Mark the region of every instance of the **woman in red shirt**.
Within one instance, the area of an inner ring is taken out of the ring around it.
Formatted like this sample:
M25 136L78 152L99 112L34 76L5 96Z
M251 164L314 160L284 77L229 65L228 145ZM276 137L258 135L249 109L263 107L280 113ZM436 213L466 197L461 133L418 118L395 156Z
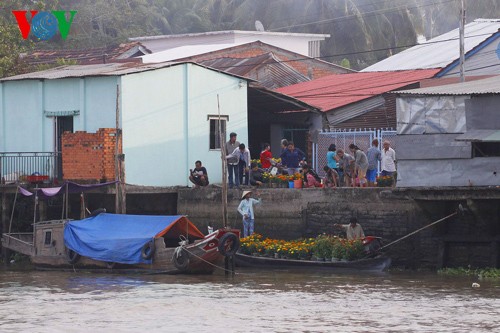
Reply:
M264 150L260 153L260 157L261 165L263 169L268 169L272 166L271 163L272 158L272 154L270 150L271 148L269 143L266 143L262 146L264 146Z

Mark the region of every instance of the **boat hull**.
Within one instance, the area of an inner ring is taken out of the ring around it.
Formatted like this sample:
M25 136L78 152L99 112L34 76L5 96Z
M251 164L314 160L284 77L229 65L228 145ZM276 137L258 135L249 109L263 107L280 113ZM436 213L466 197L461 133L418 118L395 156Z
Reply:
M282 259L267 257L252 256L239 253L235 254L236 265L240 267L248 267L274 269L286 268L316 270L343 271L361 271L380 272L390 267L391 259L383 256L352 261L338 261L334 262L306 260Z

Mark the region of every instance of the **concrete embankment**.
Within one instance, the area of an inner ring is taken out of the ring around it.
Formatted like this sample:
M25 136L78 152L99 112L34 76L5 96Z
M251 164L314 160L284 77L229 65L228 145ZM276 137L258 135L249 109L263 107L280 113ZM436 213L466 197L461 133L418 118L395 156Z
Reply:
M387 244L456 211L460 203L467 208L465 215L458 214L387 248L395 266L410 268L437 268L447 266L483 266L499 267L500 217L500 190L496 188L436 188L408 189L372 188L364 189L341 188L337 189L259 189L256 196L262 198L262 204L256 208L256 232L271 238L293 239L301 237L314 236L323 233L339 233L333 226L336 223L346 224L351 216L356 216L363 227L366 235L381 236ZM205 230L208 224L217 227L222 227L221 191L217 187L197 190L183 189L178 190L177 211L181 214L185 214L201 228ZM240 199L241 191L230 190L228 196L228 208L229 222L231 226L242 227L241 217L236 212Z
M336 223L346 224L351 216L356 216L367 235L381 236L387 244L456 211L460 203L467 208L464 215L456 215L387 248L387 252L393 259L394 266L406 268L431 268L467 266L478 267L500 267L500 189L495 187L487 188L463 188L389 188L289 189L271 188L258 190L256 196L262 198L262 204L256 207L256 220L255 231L266 237L291 240L302 237L314 237L322 233L340 233L332 226ZM222 192L220 187L214 186L199 189L179 188L150 188L129 186L127 190L127 213L156 215L171 214L187 215L203 232L207 232L207 226L222 227ZM3 230L8 231L10 217L15 216L14 229L18 222L28 228L33 221L32 198L18 199L18 207L13 216L11 209L15 194L15 187L7 188L3 187L1 211ZM113 189L104 192L100 191L86 194L86 206L91 210L104 207L109 212L114 212L115 203ZM229 225L240 228L242 224L237 208L242 190L228 190L228 209ZM40 204L39 220L60 218L62 209L62 199ZM69 202L70 217L76 219L80 217L80 194L71 194Z

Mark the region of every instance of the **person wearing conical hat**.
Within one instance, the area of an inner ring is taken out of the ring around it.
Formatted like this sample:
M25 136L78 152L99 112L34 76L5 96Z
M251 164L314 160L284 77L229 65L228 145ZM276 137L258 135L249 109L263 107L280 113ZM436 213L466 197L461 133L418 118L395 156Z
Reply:
M256 199L251 197L253 191L243 191L241 198L242 199L238 207L238 212L242 215L243 221L243 237L247 237L254 233L254 205L261 204L261 199Z

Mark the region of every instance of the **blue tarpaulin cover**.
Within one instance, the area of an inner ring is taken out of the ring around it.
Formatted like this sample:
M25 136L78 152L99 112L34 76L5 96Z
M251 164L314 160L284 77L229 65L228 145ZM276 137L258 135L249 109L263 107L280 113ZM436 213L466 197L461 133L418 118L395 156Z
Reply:
M151 259L147 260L141 257L141 251L144 245L155 238L163 235L171 230L185 233L187 229L191 236L203 238L203 234L184 216L159 216L137 215L111 214L102 213L97 216L81 220L68 222L65 226L64 233L65 246L83 256L102 261L127 264L152 263Z

